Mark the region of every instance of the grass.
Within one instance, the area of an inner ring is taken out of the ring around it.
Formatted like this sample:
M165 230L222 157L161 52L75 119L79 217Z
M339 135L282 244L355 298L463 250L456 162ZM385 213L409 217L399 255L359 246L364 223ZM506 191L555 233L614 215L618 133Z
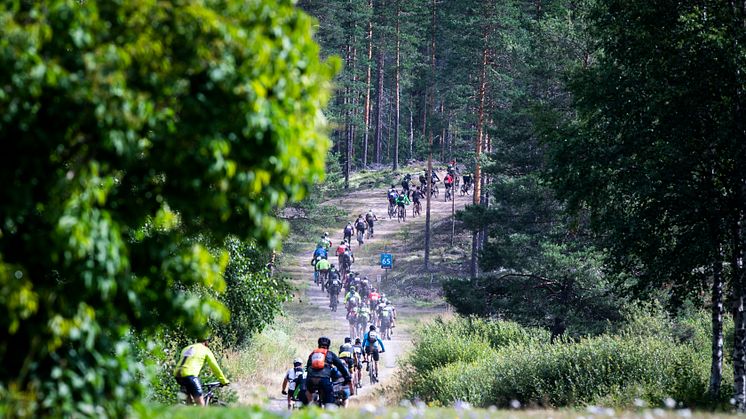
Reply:
M230 408L169 407L154 405L137 406L132 414L133 418L149 419L153 418L176 419L207 418L223 419L266 418L285 418L289 417L303 419L326 418L370 419L433 418L473 419L492 418L509 418L514 419L533 418L575 419L583 417L611 416L621 418L651 418L670 419L694 416L705 419L714 418L731 418L742 417L731 414L714 414L709 412L682 410L647 409L631 410L610 410L597 407L591 407L587 409L535 410L472 409L466 406L455 408L440 408L428 407L422 404L406 405L395 407L376 407L368 405L333 411L316 409L303 409L289 413L285 412L277 413L266 411L256 407Z

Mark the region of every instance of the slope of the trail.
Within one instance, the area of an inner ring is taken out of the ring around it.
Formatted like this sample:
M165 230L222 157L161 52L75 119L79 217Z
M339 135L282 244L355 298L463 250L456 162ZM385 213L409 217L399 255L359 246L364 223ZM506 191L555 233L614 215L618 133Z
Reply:
M398 222L396 218L389 219L387 215L386 189L364 189L328 201L321 205L333 206L344 211L351 222L359 215L371 210L378 216L373 237L362 245L353 244L355 260L351 270L370 279L372 283L386 293L397 285L392 281L383 281L385 273L379 266L381 252L392 253L395 260L408 256L406 237L421 235L425 224L425 205L423 201L422 216L413 218L410 206L406 222ZM344 309L341 304L337 312L332 312L329 308L328 296L312 283L313 270L309 260L317 239L309 238L308 244L296 243L298 251L285 258L284 266L280 267L280 274L290 277L298 290L295 300L286 306L287 319L297 324L299 345L311 351L319 336L329 336L332 340L332 348L335 352L349 332ZM390 383L398 368L400 360L412 343L412 329L422 320L442 313L443 309L428 309L412 303L412 298L402 302L392 299L397 311L397 324L391 340L384 341L386 352L381 354L380 371L380 383L370 386L367 377L363 377L363 388L351 400L351 404L367 403L382 404L384 400L375 392ZM282 377L280 373L275 382L268 385L269 391L263 399L269 400L269 408L273 410L286 409L286 401L279 393ZM441 193L440 199L433 199L431 205L431 220L433 224L451 216L452 204L444 201ZM338 225L331 221L322 226L324 230L329 232L335 249L342 238L342 231L346 222ZM455 207L459 210L467 202L467 198L457 197ZM303 360L308 356L300 353Z

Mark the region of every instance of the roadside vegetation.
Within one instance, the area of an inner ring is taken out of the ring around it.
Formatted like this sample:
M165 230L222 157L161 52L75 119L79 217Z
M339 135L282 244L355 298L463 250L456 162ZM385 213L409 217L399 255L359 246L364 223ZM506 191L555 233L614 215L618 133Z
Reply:
M672 320L662 310L650 315L650 311L639 310L634 312L615 330L595 336L560 340L550 344L550 334L547 330L520 326L513 322L460 317L449 320L438 320L417 329L414 348L404 363L403 390L407 398L422 400L430 404L448 406L464 402L477 407L518 408L551 408L599 406L632 410L644 406L653 408L662 407L717 409L729 406L729 397L725 395L713 401L707 393L709 381L709 319L706 312L696 312ZM731 384L731 375L725 373L726 385ZM727 333L733 333L732 322L727 326ZM730 362L725 364L726 371L732 371Z

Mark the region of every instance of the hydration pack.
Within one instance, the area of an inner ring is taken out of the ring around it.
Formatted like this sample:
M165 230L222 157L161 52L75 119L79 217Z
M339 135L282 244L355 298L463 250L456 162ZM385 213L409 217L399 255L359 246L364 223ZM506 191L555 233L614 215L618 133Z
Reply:
M317 348L312 352L311 357L311 365L312 369L319 371L319 370L323 370L326 366L326 361L328 349L322 348Z
M349 225L344 228L344 233L347 237L347 235L352 235L353 231L353 227L350 225Z
M366 228L366 224L363 220L359 220L356 225L357 229L360 230L364 230Z

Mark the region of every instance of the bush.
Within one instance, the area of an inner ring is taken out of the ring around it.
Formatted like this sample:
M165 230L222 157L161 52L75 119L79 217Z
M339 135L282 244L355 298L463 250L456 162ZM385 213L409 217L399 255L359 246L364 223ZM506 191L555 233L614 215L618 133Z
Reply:
M438 319L432 324L424 327L417 332L415 338L415 349L409 356L407 362L414 367L418 374L425 374L444 365L457 362L472 362L484 359L494 354L487 340L480 336L463 332L462 328L460 324L453 325Z
M439 404L448 404L459 400L483 407L494 405L508 408L514 399L528 406L556 407L598 404L631 408L635 399L645 400L649 405L661 405L664 399L670 397L688 406L711 406L727 400L710 401L706 393L710 369L709 346L703 338L705 321L702 313L674 321L655 313L650 316L639 315L616 335L604 335L569 344L548 344L547 332L523 328L513 323L460 318L448 322L439 320L420 329L408 362L412 372L406 394ZM725 381L729 381L730 366L726 364L724 374Z

